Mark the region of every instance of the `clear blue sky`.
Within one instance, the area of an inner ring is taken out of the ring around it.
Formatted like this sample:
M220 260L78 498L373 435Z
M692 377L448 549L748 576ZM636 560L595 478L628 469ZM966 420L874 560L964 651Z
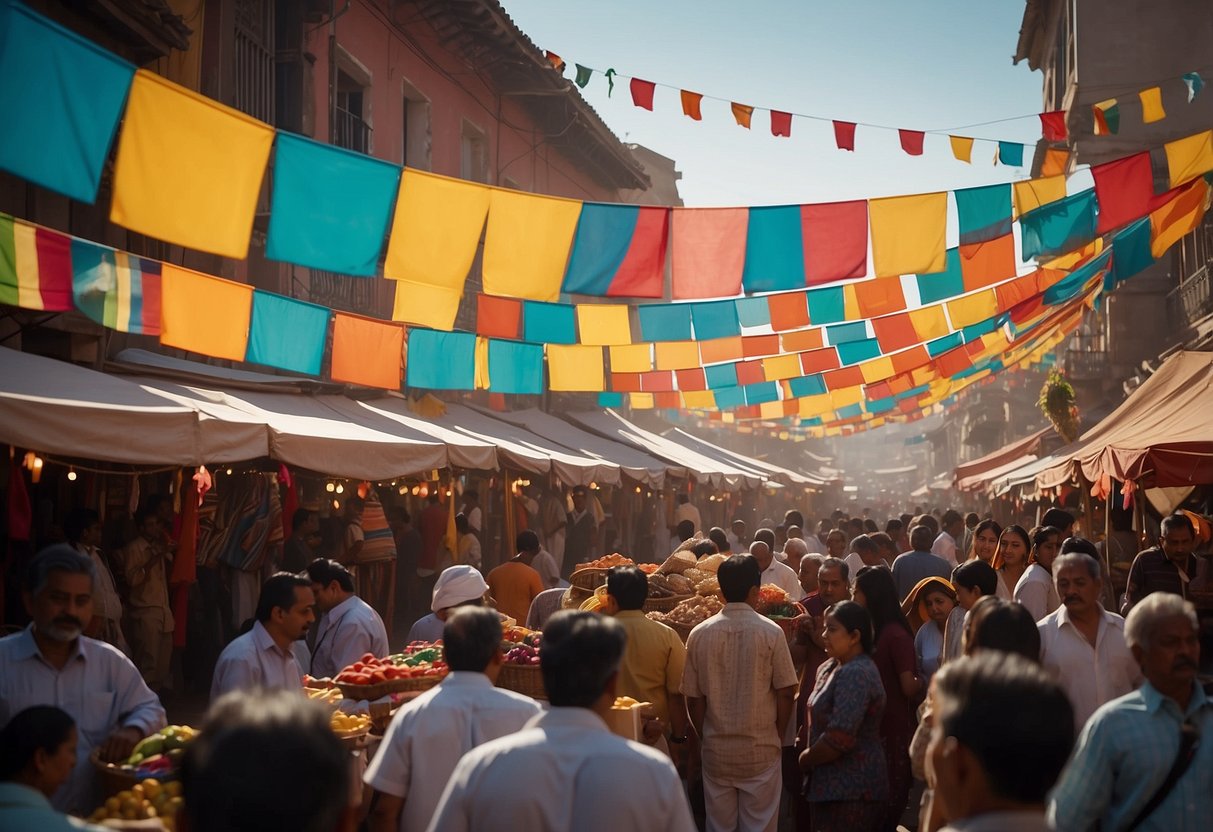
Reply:
M700 0L502 0L517 23L540 47L560 54L569 63L569 79L576 63L669 84L758 106L915 129L941 129L1038 112L1042 105L1041 74L1011 63L1025 3L1008 0L754 0L740 3ZM688 205L742 205L813 202L951 189L1025 178L1028 170L991 165L995 145L978 141L972 166L953 160L946 136L927 136L924 156L912 158L901 151L896 132L858 128L855 153L835 149L831 124L794 118L792 138L771 137L767 112L755 112L751 131L735 126L727 103L703 100L703 122L683 117L677 91L658 87L654 113L634 107L624 79L608 99L606 79L597 73L583 94L621 138L647 146L675 160L683 175L681 194ZM1040 136L1039 120L1034 118L971 129L968 134L1034 143Z

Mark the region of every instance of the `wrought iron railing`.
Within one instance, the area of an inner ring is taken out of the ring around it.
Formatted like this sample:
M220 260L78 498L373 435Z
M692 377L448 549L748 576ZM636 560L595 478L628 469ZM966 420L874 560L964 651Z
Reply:
M1168 315L1173 325L1177 327L1186 327L1213 313L1213 294L1211 294L1209 265L1206 264L1181 281L1180 285L1170 292L1167 297Z
M334 144L341 147L363 153L369 153L371 149L371 142L372 128L358 115L337 106L334 112Z
M311 302L332 308L373 316L378 312L378 298L375 285L381 281L362 277L352 277L327 271L311 269L308 293Z

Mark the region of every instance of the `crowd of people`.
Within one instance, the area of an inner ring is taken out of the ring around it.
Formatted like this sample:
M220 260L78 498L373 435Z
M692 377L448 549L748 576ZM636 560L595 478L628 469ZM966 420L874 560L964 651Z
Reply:
M429 595L430 612L412 623L409 641L442 641L449 674L440 684L399 707L363 772L334 738L325 710L300 696L305 674L328 678L363 657L388 655L391 630L370 602L375 575L287 544L281 570L259 583L244 631L224 647L211 676L209 714L182 764L181 829L426 830L536 829L739 830L1101 830L1204 828L1213 771L1213 702L1199 682L1200 623L1187 591L1196 569L1196 529L1185 513L1163 518L1158 547L1139 552L1118 597L1096 544L1076 534L1073 514L1051 508L1031 530L953 511L897 517L884 524L835 514L810 530L795 509L776 522L705 529L693 504L681 499L676 533L698 555L723 554L717 573L723 607L684 637L643 613L650 579L637 565L610 568L600 612L562 611L570 548L555 556L543 528L518 533L515 557L484 573L476 556L417 575ZM0 828L65 829L60 812L87 814L98 801L90 755L116 762L167 721L159 696L173 624L165 572L173 554L158 505L137 516L138 539L113 560L99 557L95 514L80 513L67 523L68 541L39 552L24 575L23 599L32 624L0 640ZM503 664L503 620L541 630L540 661L546 703L495 686ZM604 720L618 695L648 703L640 742L613 735ZM804 610L783 628L756 611L760 592L773 584ZM570 538L590 511L581 492L562 530ZM461 538L483 517L470 509L459 515ZM350 522L345 552L363 540Z

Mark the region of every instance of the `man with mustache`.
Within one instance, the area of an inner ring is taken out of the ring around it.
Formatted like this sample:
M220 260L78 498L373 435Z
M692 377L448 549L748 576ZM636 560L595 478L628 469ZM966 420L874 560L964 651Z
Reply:
M46 548L29 565L22 599L33 623L20 632L0 639L0 728L23 709L36 705L53 705L68 713L76 722L79 741L75 767L69 780L58 791L51 802L60 811L86 812L94 808L92 752L96 747L105 761L122 761L140 740L166 725L165 711L129 658L111 645L81 635L92 616L96 572L92 560L64 543Z
M1099 562L1086 553L1071 552L1057 557L1053 563L1053 578L1062 606L1039 621L1037 625L1041 639L1041 664L1055 674L1074 706L1076 726L1079 730L1100 706L1135 689L1142 679L1138 665L1126 644L1124 618L1101 607L1099 599L1102 589Z
M304 637L315 620L315 600L310 577L279 572L269 578L262 586L253 624L249 630L229 643L220 655L214 671L211 690L212 702L231 690L274 689L298 690L302 688L303 673L292 649L295 643Z
M1209 784L1213 774L1213 703L1196 679L1200 655L1197 615L1192 604L1175 594L1161 592L1148 596L1132 608L1125 625L1125 637L1146 679L1140 689L1112 701L1097 711L1083 731L1076 750L1053 795L1048 818L1052 828L1077 831L1093 829L1189 830L1208 828Z

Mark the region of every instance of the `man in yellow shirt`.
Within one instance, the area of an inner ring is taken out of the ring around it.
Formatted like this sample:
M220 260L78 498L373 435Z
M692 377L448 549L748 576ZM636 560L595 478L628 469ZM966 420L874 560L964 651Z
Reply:
M677 633L670 627L647 618L641 610L649 592L646 574L635 566L612 567L607 574L607 595L602 611L615 617L627 632L627 644L619 672L617 694L652 703L653 710L669 730L657 745L660 750L670 751L664 739L677 746L686 743L688 736L688 718L685 699L680 690L686 656L686 649Z
M545 589L541 576L531 563L540 550L537 534L530 530L525 530L516 535L517 556L489 572L487 582L491 596L496 600L498 610L521 623L526 621L532 599Z

